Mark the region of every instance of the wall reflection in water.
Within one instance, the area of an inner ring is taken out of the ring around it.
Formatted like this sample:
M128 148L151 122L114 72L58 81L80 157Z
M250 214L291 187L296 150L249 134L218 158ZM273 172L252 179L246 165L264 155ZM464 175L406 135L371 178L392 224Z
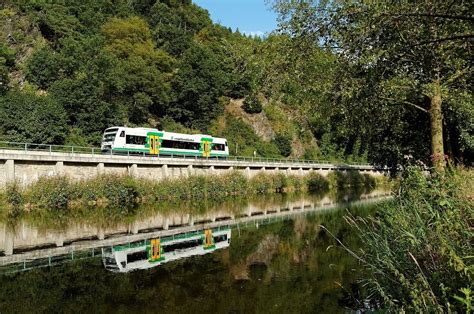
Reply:
M166 313L212 312L235 313L303 313L320 311L334 313L361 308L358 298L359 281L363 276L363 269L352 256L342 249L322 225L356 253L361 244L355 232L344 220L347 208L355 215L367 215L374 212L379 203L389 197L385 191L375 191L357 196L359 200L347 201L351 196L336 197L332 195L290 195L282 197L266 197L208 207L206 211L173 213L160 210L145 215L111 223L97 222L71 222L60 228L24 221L12 226L3 224L0 228L1 245L0 312L135 312L158 311Z
M299 215L331 210L349 204L363 204L381 200L389 197L389 191L379 190L364 194L349 190L344 192L328 193L324 195L310 194L269 195L247 200L242 200L213 204L202 210L169 210L151 211L149 215L134 217L131 221L125 217L123 221L103 222L71 222L61 227L38 224L28 221L21 221L14 224L0 224L0 270L14 271L19 270L27 270L35 267L48 266L85 257L96 257L104 254L104 264L107 269L124 272L134 269L145 269L179 258L207 253L211 251L204 241L206 232L213 233L212 241L218 249L230 244L230 228L262 223L292 218ZM170 241L180 241L189 246L168 252L169 248L164 244ZM227 234L226 241L217 241L223 232ZM153 258L158 253L163 252L162 259ZM189 238L194 242L187 243L179 238Z

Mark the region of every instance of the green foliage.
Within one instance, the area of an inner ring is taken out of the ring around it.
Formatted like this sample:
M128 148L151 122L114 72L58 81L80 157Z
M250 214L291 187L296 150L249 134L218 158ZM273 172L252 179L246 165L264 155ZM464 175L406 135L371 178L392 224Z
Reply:
M66 115L61 105L52 97L48 95L39 95L33 90L26 89L22 91L15 89L11 89L4 97L0 97L0 134L3 134L3 140L19 142L59 144L64 142L67 128L66 119Z
M250 184L250 190L257 194L264 194L270 192L271 190L275 191L275 187L274 182L272 176L269 175L265 173L259 173L251 179Z
M8 75L9 71L15 64L15 52L11 49L4 43L0 41L0 95L4 94L8 89L9 79Z
M23 82L19 74L12 75L14 70L22 71L28 83L33 83L50 99L65 109L70 130L66 130L61 139L54 139L54 143L68 143L97 144L104 129L113 125L148 126L166 115L177 122L202 132L208 128L210 122L223 111L222 97L247 94L250 87L247 72L240 69L245 60L239 59L234 48L237 42L244 41L242 36L212 23L207 11L188 1L119 1L113 4L104 0L97 1L87 0L80 4L74 2L40 1L22 3L8 2L7 9L0 11L5 18L0 24L0 34L7 36L12 28L16 30L10 43L0 45L0 94L6 93L10 77L15 77L14 85ZM21 53L16 59L13 47ZM0 128L7 128L1 120ZM41 128L38 134L50 128Z
M260 172L248 180L242 171L235 170L221 175L211 176L204 176L200 175L155 181L134 178L129 176L109 175L100 175L94 178L73 182L69 178L61 176L43 177L23 190L18 183L8 186L5 193L0 193L0 198L4 198L6 203L10 206L12 212L22 213L25 209L45 215L64 217L68 215L77 215L87 209L99 208L103 214L107 212L115 217L125 214L130 214L141 204L153 204L164 201L174 202L188 200L194 201L211 200L218 200L237 195L243 196L248 195L297 191L327 191L328 181L318 173L312 173L305 177L301 176L288 176L282 173L275 173Z
M219 97L223 95L225 88L225 73L223 69L222 61L218 57L210 48L200 45L192 45L183 55L178 73L173 83L174 89L179 91L176 99L167 110L174 119L196 128L205 129L211 120L215 118L223 112L223 108L219 101Z
M127 19L111 18L102 28L102 32L106 39L105 49L117 57L119 61L119 71L126 71L127 80L122 82L120 90L124 97L123 101L126 105L129 112L128 116L131 122L136 123L140 123L147 122L147 118L150 113L155 113L162 112L165 105L170 101L171 87L170 82L172 65L174 61L165 51L155 49L147 23L142 19L138 17L132 17Z
M437 108L443 103L443 113L450 118L444 121L448 130L445 140L447 153L454 158L460 158L469 164L472 157L472 151L468 143L473 128L455 118L463 115L466 121L472 121L472 112L451 100L464 98L472 103L472 95L467 82L472 80L469 52L472 48L472 41L462 39L471 38L470 7L466 2L456 2L455 6L440 0L413 4L405 2L379 2L367 3L363 1L341 2L331 2L274 0L274 7L280 14L280 26L291 39L291 55L317 56L319 47L337 47L333 55L337 59L327 76L326 93L306 94L321 106L315 106L310 115L316 137L328 134L330 144L335 145L334 152L342 151L345 156L360 157L364 151L368 152L367 158L378 165L391 167L395 171L405 162L404 157L409 155L428 163L432 154L443 154L443 140L436 139L443 133L443 122ZM307 60L303 65L301 78L323 81L319 71L311 71L313 64ZM286 84L290 102L299 81L295 79ZM430 152L430 142L434 143L435 152ZM438 25L433 31L428 31L434 23ZM362 147L357 147L360 140Z
M276 145L278 148L282 156L286 157L290 156L292 152L292 148L291 146L292 140L291 136L290 136L286 134L277 134L273 140Z
M65 140L65 145L68 146L72 146L85 147L89 146L87 137L83 134L82 130L78 128L72 128L67 136Z
M188 128L181 124L181 123L174 121L170 116L166 116L159 120L160 124L160 128L161 130L165 130L171 132L181 133L190 134L199 134L199 130L198 129L194 129Z
M307 176L306 179L306 183L309 191L327 191L329 188L329 181L325 177L320 174L316 172L313 172Z
M369 187L374 188L377 184L377 180L372 176L368 174L362 174L356 170L352 170L348 171L332 171L328 174L327 178L329 182L329 186L333 188L342 189L348 187L359 187L357 186L365 187ZM379 181L383 182L386 181L382 179Z
M26 71L26 78L31 82L35 84L42 89L46 89L50 87L53 82L60 78L64 70L61 63L61 56L57 54L48 46L42 48L35 51L30 61L27 66Z
M244 100L242 108L243 108L245 112L252 114L258 113L262 112L263 109L262 104L260 100L256 94L251 94Z
M67 211L70 200L73 195L70 180L66 177L58 176L56 177L42 177L32 186L26 191L27 199L30 203L48 211L57 212L59 216L61 211Z
M5 210L6 216L11 220L17 219L22 215L23 211L24 203L25 199L24 192L21 188L20 184L16 181L7 185L5 189L5 195L0 194L0 213L2 213L2 209Z
M474 205L472 197L472 189L474 178L472 171L460 169L451 169L444 175L428 176L418 166L410 166L401 180L399 194L394 201L381 207L377 216L366 219L356 218L350 220L356 228L365 246L361 253L366 265L371 271L371 277L367 280L387 310L399 310L421 312L463 312L468 310L470 296L458 297L459 291L466 291L471 288L473 279L472 246L473 231L470 223L474 217Z
M24 204L24 197L21 190L20 186L18 182L14 182L13 184L10 184L6 186L6 192L5 190L7 204L8 203L13 207L18 207Z

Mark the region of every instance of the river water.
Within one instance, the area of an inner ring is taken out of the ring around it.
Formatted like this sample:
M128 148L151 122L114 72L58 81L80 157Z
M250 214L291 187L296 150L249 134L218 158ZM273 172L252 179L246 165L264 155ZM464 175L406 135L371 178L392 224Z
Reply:
M331 313L344 312L363 307L359 297L364 267L335 241L334 236L355 252L361 245L355 232L343 219L348 214L365 216L375 212L380 203L387 200L390 194L382 189L365 193L350 191L322 194L280 194L208 204L196 210L192 204L146 211L116 219L75 219L58 223L50 220L32 219L0 224L0 313L21 312L81 312L85 313L106 312L132 313L139 312L188 313L214 312L221 313Z

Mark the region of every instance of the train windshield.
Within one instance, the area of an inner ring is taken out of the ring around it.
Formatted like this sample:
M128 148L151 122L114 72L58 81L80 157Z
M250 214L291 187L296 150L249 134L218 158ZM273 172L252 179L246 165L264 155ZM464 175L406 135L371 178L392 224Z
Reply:
M116 134L117 133L112 133L114 134L104 134L103 141L106 142L110 142L115 140Z
M117 131L113 132L114 133L109 133L109 131L105 131L108 132L104 134L104 135L103 141L106 142L113 142L115 139L116 134L117 136Z

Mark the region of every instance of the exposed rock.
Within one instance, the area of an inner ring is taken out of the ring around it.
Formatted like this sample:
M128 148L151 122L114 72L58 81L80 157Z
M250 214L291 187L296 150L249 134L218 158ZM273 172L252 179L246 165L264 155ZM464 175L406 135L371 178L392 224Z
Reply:
M275 133L272 128L271 124L269 120L263 111L261 113L253 114L249 114L245 112L242 108L243 103L243 99L236 100L231 100L229 104L225 107L225 112L237 117L241 117L247 124L251 125L257 135L263 140L268 142L275 138Z

